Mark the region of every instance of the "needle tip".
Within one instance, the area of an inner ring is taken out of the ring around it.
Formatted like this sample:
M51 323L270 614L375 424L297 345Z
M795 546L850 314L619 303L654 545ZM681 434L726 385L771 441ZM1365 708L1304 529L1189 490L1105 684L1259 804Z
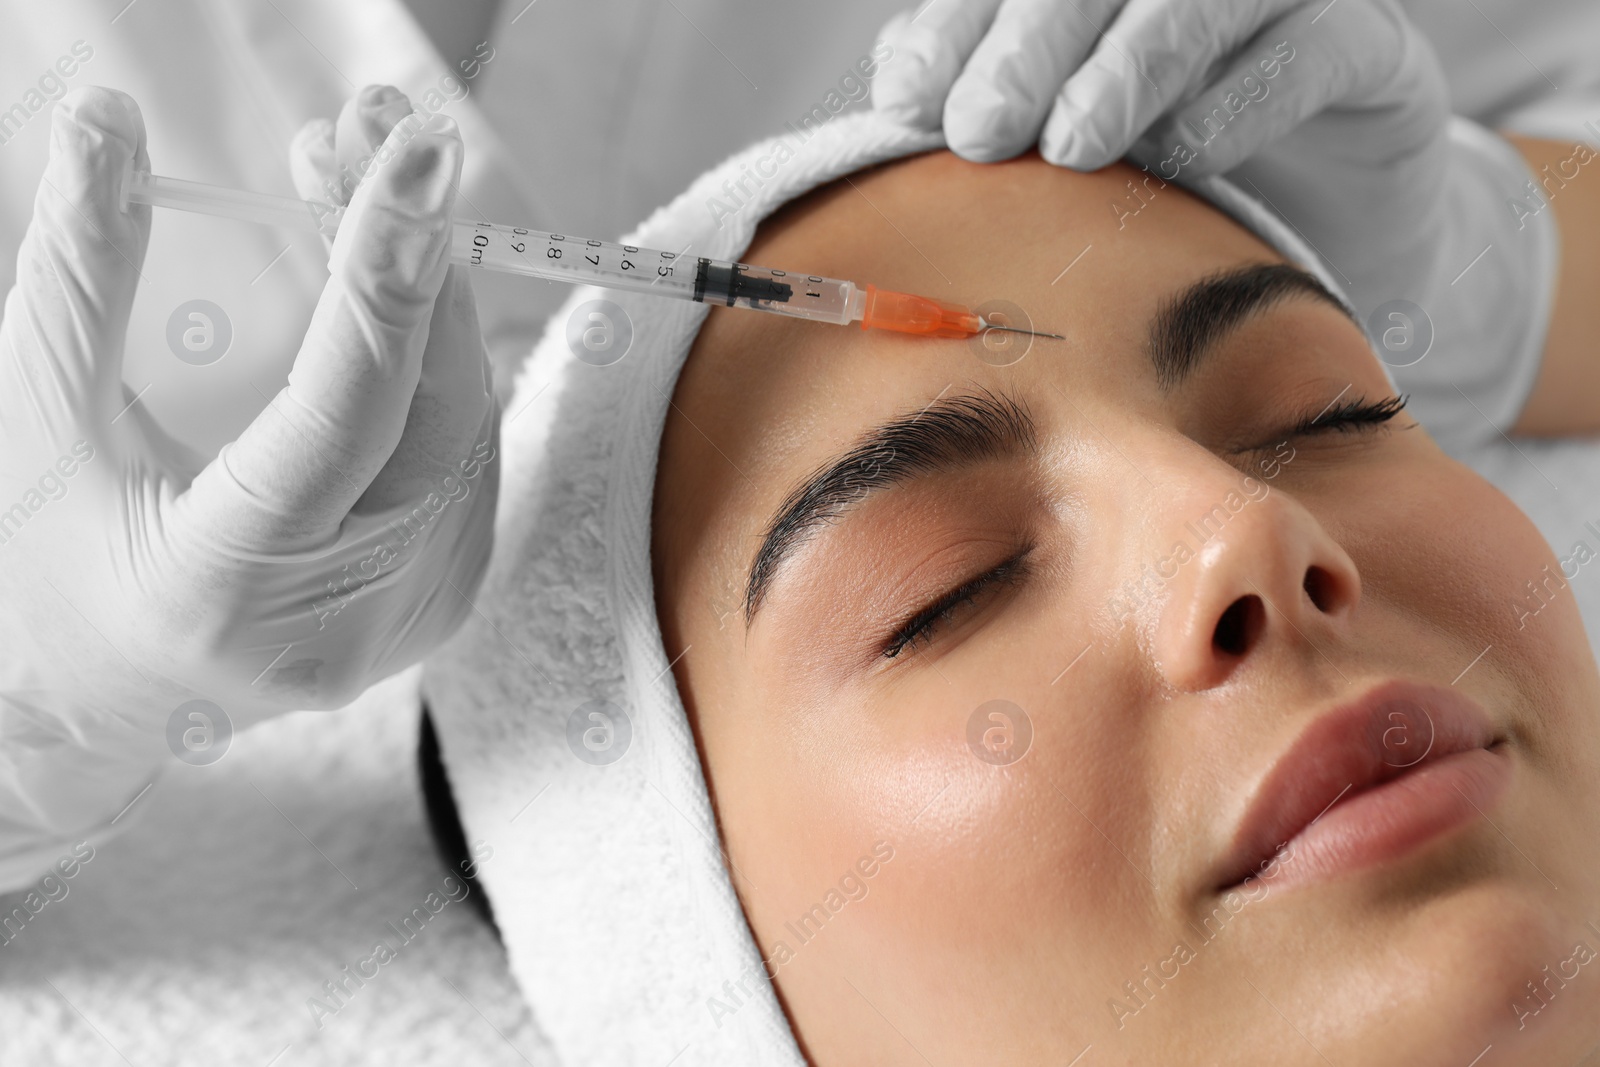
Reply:
M984 331L995 330L1018 333L1038 337L1065 340L1064 336L1056 333L1006 326L991 323L986 319L980 317L979 321L980 329Z

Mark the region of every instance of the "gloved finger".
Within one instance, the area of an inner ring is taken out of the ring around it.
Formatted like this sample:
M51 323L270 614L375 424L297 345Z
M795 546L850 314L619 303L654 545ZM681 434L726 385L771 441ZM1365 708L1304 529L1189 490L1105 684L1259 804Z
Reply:
M33 215L18 252L16 283L6 300L0 360L0 424L11 441L58 438L85 430L103 430L125 405L120 381L128 320L150 234L151 210L145 206L119 206L124 174L129 166L149 170L145 130L138 104L122 92L90 86L65 94L52 114L48 162L35 197Z
M942 118L950 150L969 160L988 162L1015 156L1034 144L1063 83L1092 51L1102 29L1126 0L1006 0L950 90Z
M335 180L337 161L335 153L335 123L329 118L316 118L305 123L291 140L289 151L289 165L292 180L297 193L302 199L322 201L336 207L348 203L348 197L343 195Z
M449 498L465 459L473 454L497 447L490 433L495 406L492 369L481 332L468 270L452 263L434 307L420 377L411 402L402 436L392 455L353 510L359 513L383 510L403 501L421 501L434 492Z
M1170 0L1131 0L1086 62L1062 83L1041 137L1041 154L1051 162L1081 170L1095 170L1121 158L1152 123L1211 81L1210 73L1228 61L1269 22L1309 0L1216 0L1206 3L1174 3ZM1246 48L1249 63L1272 59Z
M334 123L331 119L321 118L308 121L292 138L289 149L289 167L292 181L299 197L305 200L319 201L337 207L347 202L347 197L339 198L335 178L337 167L334 145ZM331 252L332 238L324 233L323 238L325 248Z
M357 514L382 510L404 501L424 499L455 473L462 458L470 455L477 444L488 443L488 412L493 405L492 374L480 328L470 279L463 267L450 266L431 316L421 370L403 431L394 452L353 509ZM393 86L369 86L345 105L328 141L307 144L306 169L314 171L331 166L345 173L361 173L399 122L413 114L409 100Z
M186 497L196 522L235 545L266 551L288 551L326 541L384 466L398 443L418 381L431 318L448 266L452 213L464 153L454 121L437 114L419 127L403 123L391 133L342 220L329 263L330 276L286 386L238 439L198 476Z
M1349 152L1361 155L1377 168L1430 142L1444 120L1440 110L1448 107L1447 85L1430 49L1399 12L1383 2L1347 0L1330 8L1318 3L1298 8L1262 29L1209 86L1152 125L1150 136L1133 155L1140 163L1151 164L1150 155L1166 156L1158 146L1184 140L1197 151L1184 171L1197 177L1228 172L1318 115L1319 137L1338 136L1333 122L1339 114L1347 115ZM1402 121L1374 122L1366 111L1393 102L1416 103L1431 95L1439 106L1391 109ZM1267 76L1292 64L1292 75Z
M884 62L892 60L896 54L894 42L901 39L913 17L918 13L915 8L899 10L889 17L879 29L874 39L873 55L884 57ZM873 105L877 108L879 97L878 90L874 86L873 93Z
M920 8L906 19L891 19L881 32L882 40L893 48L892 58L884 63L873 91L874 108L900 121L925 128L937 127L943 120L946 97L992 21L1003 0L924 0Z
M289 152L290 172L298 193L304 199L320 201L339 208L347 205L364 172L396 123L411 111L410 101L393 86L369 85L345 103L337 122L318 118L305 124L291 141ZM331 250L332 238L324 234L324 243Z
M390 85L368 85L345 103L337 119L334 139L338 192L346 198L339 203L347 202L359 182L378 161L381 150L396 125L413 112L412 104L400 90ZM419 115L411 121L413 128L423 121L424 116Z

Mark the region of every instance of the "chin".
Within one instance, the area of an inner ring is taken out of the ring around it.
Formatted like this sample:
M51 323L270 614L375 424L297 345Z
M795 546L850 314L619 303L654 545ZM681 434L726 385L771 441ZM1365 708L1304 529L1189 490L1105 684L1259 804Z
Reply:
M1390 1016L1380 1043L1364 1042L1369 1053L1350 1062L1458 1065L1511 1065L1577 1067L1600 1038L1600 909L1595 912L1596 927L1588 926L1590 916L1568 913L1546 881L1529 882L1520 871L1474 883L1438 897L1420 910L1391 955L1392 991L1398 1001L1379 1014Z

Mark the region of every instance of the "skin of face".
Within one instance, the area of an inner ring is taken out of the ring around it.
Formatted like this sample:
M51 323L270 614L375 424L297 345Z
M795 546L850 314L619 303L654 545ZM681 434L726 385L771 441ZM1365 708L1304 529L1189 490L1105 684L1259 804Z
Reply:
M1292 295L1221 337L1186 382L1163 389L1146 356L1147 324L1172 295L1216 272L1282 258L1204 201L1122 165L1083 175L1027 158L980 166L939 151L862 172L792 203L764 223L745 258L972 304L1005 299L1066 341L1035 341L1018 361L973 341L924 339L713 308L678 383L663 437L652 524L656 596L668 653L701 750L735 887L803 1052L816 1064L1471 1064L1562 1064L1596 1061L1600 965L1572 962L1579 946L1600 953L1600 855L1596 849L1599 678L1570 589L1534 600L1527 589L1560 565L1532 523L1500 492L1443 453L1404 411L1383 425L1291 435L1289 429L1341 399L1381 400L1392 392L1360 329L1331 305ZM1482 817L1386 862L1290 886L1221 893L1216 870L1260 781L1312 720L1393 678L1454 687L1482 705L1511 764L1510 784ZM752 562L774 515L794 488L883 422L965 394L1011 399L1033 423L1036 448L873 493L813 529L781 565L748 626L743 601ZM1021 552L1024 566L982 588L910 648L883 655L902 621ZM1033 734L1019 760L979 759L969 725L1021 728L981 710L996 699L1022 709ZM713 1017L742 1004L738 985L707 993ZM1193 524L1228 500L1232 511L1202 542ZM1217 638L1228 609L1248 622L1231 643ZM1169 576L1130 592L1150 566Z

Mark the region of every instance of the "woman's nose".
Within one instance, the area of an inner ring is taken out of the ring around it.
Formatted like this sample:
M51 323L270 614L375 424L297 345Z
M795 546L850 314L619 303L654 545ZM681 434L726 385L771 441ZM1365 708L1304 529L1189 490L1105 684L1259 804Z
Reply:
M1354 611L1361 594L1359 573L1353 561L1302 503L1264 481L1230 472L1209 478L1161 504L1163 541L1172 547L1164 573L1172 573L1169 595L1161 600L1153 648L1157 668L1174 689L1200 691L1220 685L1253 656L1257 658L1278 649L1319 648ZM1175 550L1180 543L1191 549L1188 555Z

